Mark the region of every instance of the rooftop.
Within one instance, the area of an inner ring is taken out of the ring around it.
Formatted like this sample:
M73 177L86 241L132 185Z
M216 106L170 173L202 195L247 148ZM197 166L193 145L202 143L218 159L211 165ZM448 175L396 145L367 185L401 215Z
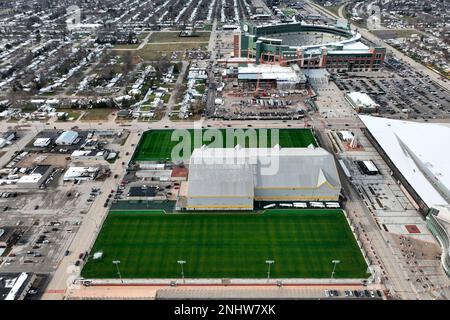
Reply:
M242 148L238 146L234 148L211 148L203 147L194 150L190 159L189 174L189 196L197 195L246 196L253 196L254 189L287 189L316 188L325 184L334 189L340 189L340 183L333 156L322 148L281 148L277 145L273 148Z
M129 191L128 196L133 197L153 197L156 195L157 191L156 187L150 186L132 186L134 187L130 187Z
M59 144L71 144L76 140L78 136L78 132L74 131L65 131L56 139L56 143Z
M377 105L377 103L373 101L370 97L370 96L365 93L357 92L351 92L347 94L347 96L352 102L358 106L362 106L366 108L370 108L378 106Z
M26 288L28 284L32 279L32 274L23 272L21 273L0 273L0 300L17 300Z
M450 199L450 163L447 157L442 154L442 150L450 150L450 139L445 139L445 137L450 137L450 127L438 124L420 123L408 121L396 120L360 115L359 117L384 151L395 165L408 182L415 190L428 207L448 204Z

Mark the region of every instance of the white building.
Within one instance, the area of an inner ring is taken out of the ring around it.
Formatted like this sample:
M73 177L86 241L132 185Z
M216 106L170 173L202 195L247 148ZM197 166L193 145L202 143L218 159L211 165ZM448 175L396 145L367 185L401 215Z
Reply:
M450 148L450 127L444 125L397 120L361 115L360 118L366 127L366 134L386 161L404 191L410 194L422 212L426 213L428 209L437 205L448 205L450 201L450 162L447 153Z
M259 65L249 65L246 67L238 67L238 80L243 81L257 81L261 87L267 82L271 82L276 83L277 88L286 90L289 89L294 89L299 86L303 86L306 82L306 78L304 74L297 65L294 65L289 67L285 67L273 65L266 65L263 64Z
M38 138L34 141L33 146L36 147L47 147L51 142L51 138Z
M95 167L69 167L65 173L63 179L64 181L83 180L93 180L97 176L99 169Z
M53 167L49 165L38 165L30 174L26 175L24 175L18 179L17 183L17 187L22 188L29 188L36 189L40 187L46 180L49 177L53 170Z
M379 107L379 105L370 98L366 93L356 92L352 92L345 95L346 102L347 101L357 112L366 113L373 113L378 111Z
M281 148L277 145L273 148L237 148L210 148L204 147L195 149L190 159L186 210L252 210L254 201L339 201L341 186L333 156L322 148Z
M97 160L95 161L105 160L108 155L108 151L106 150L99 150L93 149L95 150L75 150L71 155L71 160L78 161Z
M78 132L74 131L64 131L55 141L57 145L70 145L74 144L78 137Z

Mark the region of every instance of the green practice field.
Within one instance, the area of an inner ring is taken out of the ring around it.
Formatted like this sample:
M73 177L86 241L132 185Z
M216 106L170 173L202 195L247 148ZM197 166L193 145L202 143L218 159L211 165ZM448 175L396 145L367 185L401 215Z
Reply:
M263 213L225 213L166 214L161 211L153 211L111 211L95 243L91 254L102 250L103 258L96 260L89 260L82 271L82 276L86 278L118 278L117 272L112 260L120 260L120 271L123 278L180 278L180 268L176 260L187 260L184 269L186 278L267 278L267 259L276 260L271 269L271 278L327 278L331 276L333 259L338 259L342 262L336 268L335 278L367 278L367 266L345 218L341 210L270 210Z
M172 150L180 142L171 140L173 130L163 130L149 130L144 133L136 149L133 159L135 161L158 161L170 159ZM279 129L279 143L281 147L289 148L298 147L306 147L311 144L317 146L317 143L310 129ZM220 129L224 141L220 146L224 146L226 139L227 132L231 133L235 132L234 129ZM194 129L190 129L189 132L191 136L191 152L194 148ZM271 142L271 132L269 128L267 131L267 146L274 146ZM244 133L250 133L246 130L255 130L259 142L260 129L243 129ZM249 147L249 142L246 138L244 147ZM203 144L208 144L211 142L205 138ZM238 139L235 137L233 147L238 143ZM204 133L207 129L203 129Z

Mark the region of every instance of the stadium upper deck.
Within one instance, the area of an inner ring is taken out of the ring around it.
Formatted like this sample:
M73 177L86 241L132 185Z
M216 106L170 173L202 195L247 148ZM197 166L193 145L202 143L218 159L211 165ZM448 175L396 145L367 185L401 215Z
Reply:
M312 25L301 23L291 23L287 24L274 24L257 26L243 23L241 30L236 31L234 38L234 56L254 59L256 63L278 63L283 66L295 63L304 68L326 68L338 70L378 70L384 62L385 49L380 47L371 48L361 42L361 36L358 32L352 31L346 28L321 25Z

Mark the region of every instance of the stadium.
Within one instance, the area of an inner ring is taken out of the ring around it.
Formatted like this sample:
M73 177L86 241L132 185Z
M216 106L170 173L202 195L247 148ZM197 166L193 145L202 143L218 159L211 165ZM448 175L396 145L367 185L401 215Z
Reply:
M385 49L380 47L369 47L361 41L361 35L357 32L350 30L346 24L340 23L335 26L315 25L310 25L302 23L290 23L288 24L274 24L257 26L249 24L243 24L240 30L236 31L234 38L234 57L246 58L247 63L266 64L278 64L282 66L297 64L302 68L308 69L315 68L325 68L339 71L343 70L356 71L378 70L384 62Z

